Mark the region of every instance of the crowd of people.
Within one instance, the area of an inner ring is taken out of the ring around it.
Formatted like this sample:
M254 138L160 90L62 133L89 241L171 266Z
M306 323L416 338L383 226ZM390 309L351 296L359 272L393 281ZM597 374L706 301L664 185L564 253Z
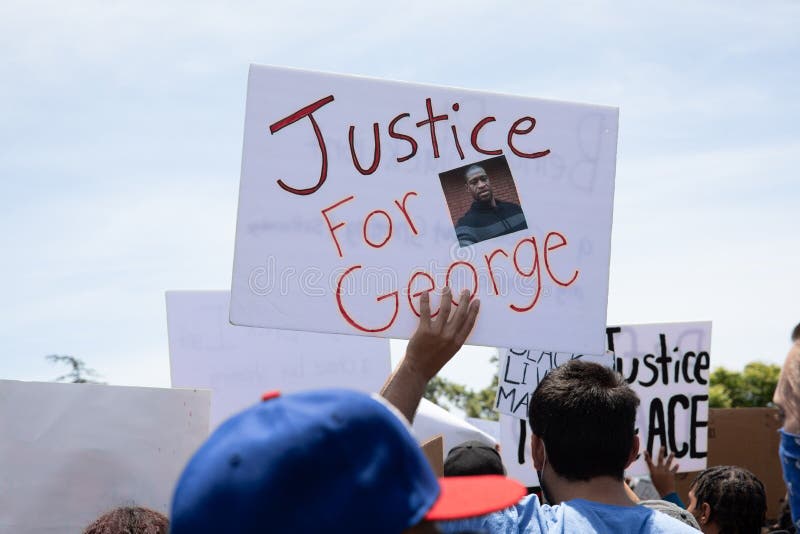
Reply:
M533 393L529 404L530 446L541 492L530 492L507 476L498 451L480 442L465 442L448 451L443 478L437 478L409 427L427 385L464 344L478 316L480 301L463 292L451 314L451 295L445 287L438 315L431 317L429 293L420 296L420 321L404 356L377 396L342 390L325 390L283 395L277 392L265 394L262 401L224 422L189 461L175 488L168 531L175 534L293 532L401 533L691 533L757 533L771 531L765 527L767 501L764 485L749 470L734 466L713 466L699 473L691 483L686 504L675 491L676 463L662 448L655 459L644 452L658 498L643 498L625 481L625 470L642 451L634 424L639 398L619 373L597 364L574 360L548 374ZM787 516L779 532L793 532L800 517L800 324L791 335L793 344L784 364L773 400L784 419L779 452L787 488ZM158 534L167 532L167 518L149 510L128 508L113 511L86 528L86 534Z

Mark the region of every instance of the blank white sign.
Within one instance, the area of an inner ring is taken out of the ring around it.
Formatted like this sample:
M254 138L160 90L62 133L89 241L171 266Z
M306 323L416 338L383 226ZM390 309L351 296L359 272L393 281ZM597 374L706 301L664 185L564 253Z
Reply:
M0 532L23 534L61 534L67 532L80 532L100 515L116 507L136 505L149 507L167 515L175 484L186 462L208 435L210 391L111 386L89 384L32 383L0 380Z
M391 371L389 341L385 339L232 326L228 321L229 291L171 291L166 293L172 387L201 387L213 390L211 413L212 428L229 416L258 401L263 393L269 390L287 392L333 387L339 387L374 392L380 389Z

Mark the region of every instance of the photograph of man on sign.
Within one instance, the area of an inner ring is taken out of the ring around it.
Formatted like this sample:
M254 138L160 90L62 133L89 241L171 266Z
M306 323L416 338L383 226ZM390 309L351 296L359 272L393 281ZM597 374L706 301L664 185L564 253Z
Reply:
M454 225L459 246L463 247L503 235L527 229L527 225L524 214L520 206L515 184L505 157L500 156L450 170L440 174L440 179Z

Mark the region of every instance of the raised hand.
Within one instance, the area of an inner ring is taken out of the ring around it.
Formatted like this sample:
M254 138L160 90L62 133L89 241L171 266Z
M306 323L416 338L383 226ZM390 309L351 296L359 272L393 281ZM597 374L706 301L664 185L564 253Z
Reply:
M427 384L455 354L464 344L475 323L479 308L479 299L470 300L469 292L465 291L461 293L457 307L452 313L452 297L450 289L445 287L442 296L439 310L432 316L430 306L430 296L428 292L422 294L420 298L420 321L417 329L410 339L404 358L382 388L381 395L399 409L408 420L412 421Z

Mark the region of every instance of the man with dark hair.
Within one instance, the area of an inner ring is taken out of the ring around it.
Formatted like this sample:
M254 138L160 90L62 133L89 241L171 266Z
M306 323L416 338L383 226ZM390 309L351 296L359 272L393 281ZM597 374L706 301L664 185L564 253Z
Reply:
M637 457L639 446L638 438L635 434L635 420L639 399L621 375L606 367L580 360L572 360L569 364L553 370L542 381L532 395L529 407L529 420L532 431L531 441L533 457L545 498L552 503L561 502L562 487L572 482L587 482L593 479L608 479L612 486L617 486L616 481L623 481L625 468ZM627 504L626 496L619 501ZM576 430L582 435L576 436Z
M766 495L764 486L759 479L748 470L733 466L716 466L702 471L693 481L690 486L688 511L694 515L704 533L711 534L723 533L730 534L759 534L764 524L766 509Z
M459 243L462 247L492 238L521 230L527 229L525 218L520 206L511 202L507 202L496 199L492 190L489 177L485 170L480 165L472 165L465 171L465 182L467 189L474 199L470 209L456 222L456 232Z
M574 360L550 372L542 381L531 399L530 418L533 434L531 441L534 465L549 504L541 504L535 495L527 496L511 508L476 519L439 524L444 532L471 530L496 533L515 532L530 534L553 532L604 533L660 533L664 532L691 533L697 531L675 519L636 504L625 490L623 471L637 456L640 442L635 434L635 414L639 399L619 374L600 365ZM412 417L427 384L462 345L466 338L453 337L438 350L419 354L410 342L406 355L381 391L408 419ZM450 293L444 291L438 319L431 321L429 295L424 292L420 299L420 322L415 336L424 339L436 332L439 324L450 312ZM463 313L466 302L462 301L456 313ZM471 306L479 306L476 298Z

